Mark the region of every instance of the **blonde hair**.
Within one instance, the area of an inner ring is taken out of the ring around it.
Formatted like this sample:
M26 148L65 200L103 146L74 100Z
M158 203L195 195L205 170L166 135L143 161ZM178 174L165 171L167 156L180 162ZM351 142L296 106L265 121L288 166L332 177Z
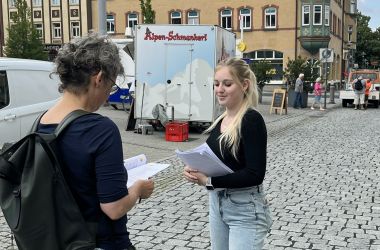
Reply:
M231 149L232 154L236 160L239 147L241 135L241 125L243 117L247 110L256 108L258 104L258 94L256 78L254 74L247 63L241 59L237 58L230 58L226 60L219 63L215 70L215 73L222 68L227 67L235 83L239 85L244 93L244 96L242 104L239 110L235 116L233 120L228 126L224 132L219 136L219 145L222 156L223 156L222 144L224 144ZM209 132L216 127L217 124L227 115L227 111L226 111L216 119L213 123L205 132L205 133ZM243 88L243 84L244 80L249 82L247 89L244 92Z

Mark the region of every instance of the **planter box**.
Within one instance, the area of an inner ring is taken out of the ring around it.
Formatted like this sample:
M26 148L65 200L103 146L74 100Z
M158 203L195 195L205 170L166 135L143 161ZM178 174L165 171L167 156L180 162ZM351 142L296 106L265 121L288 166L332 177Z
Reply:
M290 89L288 92L288 106L293 107L294 105L295 98L295 94L294 89ZM302 106L300 107L305 108L307 107L308 99L308 94L307 92L303 92L302 95Z

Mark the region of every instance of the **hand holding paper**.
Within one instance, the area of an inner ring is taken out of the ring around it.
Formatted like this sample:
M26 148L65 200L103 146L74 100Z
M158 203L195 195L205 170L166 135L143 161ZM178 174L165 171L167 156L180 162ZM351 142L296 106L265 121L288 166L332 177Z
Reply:
M146 155L142 154L137 156L130 158L124 160L124 166L126 167L128 174L128 179L127 186L128 188L134 184L137 180L141 179L146 180L161 171L167 168L170 164L151 163L147 163Z
M192 168L201 172L208 176L212 177L225 175L234 172L230 168L225 165L213 152L206 143L204 143L198 147L188 151L184 151L177 150L175 151L177 155L184 163Z

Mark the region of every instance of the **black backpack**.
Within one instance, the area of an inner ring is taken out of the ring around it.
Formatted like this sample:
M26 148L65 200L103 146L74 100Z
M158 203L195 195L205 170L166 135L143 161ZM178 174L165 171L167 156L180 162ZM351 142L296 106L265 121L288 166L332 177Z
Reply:
M363 85L361 80L357 79L357 80L354 84L354 89L360 91L363 89Z
M44 134L35 132L42 115L36 120L30 133L0 154L0 204L5 218L15 238L19 250L64 250L94 249L97 223L86 223L66 182L61 170L61 165L55 152L55 140L64 129L75 119L89 113L82 110L76 110L67 115L57 127L53 134Z

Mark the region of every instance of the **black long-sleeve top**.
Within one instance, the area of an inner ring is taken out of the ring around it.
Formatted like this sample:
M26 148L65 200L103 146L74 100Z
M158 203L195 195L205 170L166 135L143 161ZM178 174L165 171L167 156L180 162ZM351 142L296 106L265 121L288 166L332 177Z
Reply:
M238 188L249 187L259 185L263 182L265 176L266 168L267 133L264 120L260 113L255 110L251 109L244 114L241 126L241 137L238 150L237 161L233 156L231 150L222 144L223 158L220 151L219 140L218 138L221 134L221 120L211 132L206 142L209 146L222 162L232 169L234 173L211 178L212 185L216 188Z

